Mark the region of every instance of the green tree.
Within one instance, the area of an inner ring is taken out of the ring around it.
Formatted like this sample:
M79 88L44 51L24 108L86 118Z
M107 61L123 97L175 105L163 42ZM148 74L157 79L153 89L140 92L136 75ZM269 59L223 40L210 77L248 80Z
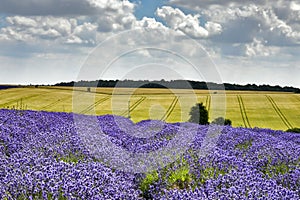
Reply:
M232 121L229 119L224 119L223 117L219 117L215 119L210 123L214 124L221 125L232 125Z
M189 114L190 116L189 122L197 123L200 124L204 125L209 124L208 119L208 112L203 103L198 103L192 107Z

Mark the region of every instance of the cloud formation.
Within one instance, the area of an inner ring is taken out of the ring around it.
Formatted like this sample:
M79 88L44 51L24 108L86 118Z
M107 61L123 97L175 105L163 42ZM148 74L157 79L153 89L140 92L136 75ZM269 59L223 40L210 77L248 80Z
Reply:
M177 31L180 34L184 34L196 39L206 40L210 45L211 51L229 54L244 49L244 53L238 55L253 56L258 54L251 53L253 48L259 46L265 49L273 49L277 46L296 46L300 44L300 3L297 1L263 1L248 1L245 3L236 0L214 1L200 1L192 0L188 2L181 0L170 0L171 4L179 5L191 9L196 10L198 14L187 14L179 8L174 8L170 6L164 6L156 9L156 16L160 18L164 23L158 22L157 19L145 17L139 20L135 17L134 12L137 6L127 0L85 0L81 1L77 0L45 0L41 1L29 0L25 0L21 2L14 0L3 0L0 12L11 13L17 14L5 18L6 23L0 30L0 40L4 41L14 41L33 42L37 40L47 40L61 44L95 45L104 39L102 35L108 36L126 30L140 28L161 29L160 34L164 34L170 29ZM261 55L269 55L267 52ZM216 49L221 47L221 51Z
M176 0L170 0L170 4L192 10L197 13L200 13L206 20L215 22L222 27L222 31L215 35L215 37L211 38L212 43L219 44L220 52L232 54L232 56L238 56L242 55L251 57L256 56L269 56L280 52L280 50L273 51L281 47L285 47L300 46L300 1L298 0L287 1L283 0L252 0L248 1L228 0L220 1L214 0L206 1L190 0L192 1ZM241 49L244 52L240 54Z
M261 7L251 4L251 5L239 7L219 8L212 10L207 10L203 11L204 15L210 19L215 21L221 24L225 27L230 27L224 31L224 35L221 34L220 37L223 37L223 40L226 40L226 34L230 35L229 31L235 34L236 31L240 29L243 32L236 32L240 33L241 41L239 42L249 42L249 39L253 39L255 37L261 37L268 41L268 45L274 45L278 46L293 45L299 44L300 40L300 31L299 26L293 26L293 24L290 24L288 20L281 19L276 13L274 9L270 8Z
M136 5L126 0L85 0L81 1L77 0L45 0L41 1L29 0L25 0L20 2L15 0L9 1L4 0L0 7L0 11L7 13L14 14L5 18L6 23L0 27L0 40L4 40L30 42L42 39L55 41L60 43L73 44L97 44L97 33L101 32L108 33L130 29L136 24L136 19L133 13Z
M124 31L138 30L140 34L122 38L114 43L113 48L109 48L104 53L111 54L121 46L126 48L133 43L154 47L159 47L176 52L182 51L192 56L197 50L196 45L188 45L186 41L191 37L206 50L215 59L228 75L230 81L234 81L232 77L233 71L237 71L236 78L241 77L240 73L244 72L243 65L249 67L249 73L252 66L258 66L255 70L259 71L259 66L272 72L274 66L299 66L300 36L300 0L251 0L247 1L233 0L210 0L206 1L192 0L170 0L166 6L157 7L156 13L149 15L149 2L134 0L29 0L0 0L0 45L0 53L3 59L8 61L6 66L14 66L17 70L21 65L14 60L20 59L20 63L28 62L25 67L38 66L42 59L48 59L47 65L55 68L55 65L49 64L56 60L61 60L67 66L75 66L81 56L87 55L92 48L109 38L113 37ZM140 59L141 55L148 56L150 61L154 56L164 59L146 50L140 52L140 56L129 58L133 60ZM158 6L162 5L163 0L156 0L162 3L152 5L151 12ZM69 59L64 59L66 55L74 58L74 62L69 63ZM199 58L195 58L195 63L200 63ZM126 61L123 66L131 66ZM241 80L247 80L245 75ZM235 70L230 71L233 65ZM141 16L145 12L145 17Z
M273 55L278 52L278 48L274 47L269 47L264 45L266 44L263 43L267 43L266 41L262 41L257 39L258 38L254 38L252 43L248 44L245 45L245 55L248 56L252 57L257 56L268 56Z
M106 37L117 33L121 31L139 28L154 29L161 29L161 34L165 34L164 32L176 27L167 27L153 18L144 17L140 21L135 17L134 13L136 5L126 0L85 0L81 1L75 0L57 0L51 1L46 0L42 1L24 0L24 7L19 8L20 4L13 0L11 1L4 1L0 11L8 13L17 14L5 17L5 22L0 29L0 40L5 41L9 41L36 42L40 40L47 40L59 44L95 45L102 41ZM197 37L205 37L209 34L206 29L200 26L197 16L186 15L179 10L175 10L180 14L181 20L180 28L185 33ZM207 27L212 34L215 34L221 29L217 24L211 23Z
M21 0L23 1L15 0L1 0L0 12L8 14L17 15L24 15L31 16L36 15L43 16L47 15L58 16L81 15L97 15L104 11L118 12L118 10L124 10L126 13L134 9L135 5L127 0L122 0L124 1L118 0Z
M205 0L207 1L191 0L187 1L183 0L169 0L170 4L171 4L184 7L193 10L199 10L212 8L221 7L231 7L242 6L252 4L259 6L271 6L281 7L294 3L299 2L299 0L292 1L288 0L289 1L283 0L249 0L245 1L237 0L221 0L223 1L217 0Z
M200 26L199 15L184 14L180 9L171 7L169 6L163 6L162 8L158 8L156 12L157 16L164 20L169 27L175 30L176 30L180 31L189 36L195 38L206 38L212 35L219 34L223 31L221 25L213 22L207 22L205 26L205 27Z
M99 25L84 22L83 24L78 24L78 20L74 18L68 18L48 16L36 16L32 17L16 16L8 17L7 16L6 20L9 25L1 29L0 34L0 39L11 41L15 40L25 42L36 42L37 39L47 40L58 41L62 43L76 43L81 44L95 43L96 30Z

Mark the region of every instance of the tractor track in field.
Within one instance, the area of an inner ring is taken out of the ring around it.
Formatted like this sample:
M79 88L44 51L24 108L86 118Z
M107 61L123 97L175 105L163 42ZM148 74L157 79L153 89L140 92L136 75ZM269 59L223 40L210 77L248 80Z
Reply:
M127 110L122 112L121 115L121 116L125 116L127 115L125 114L130 115L131 112L135 109L145 100L146 100L146 97L142 96L144 97L142 97L138 100L132 105L130 106L129 111Z
M92 110L93 108L106 101L112 97L110 96L106 96L108 97L105 97L97 101L93 104L92 104L80 112L78 113L82 114L85 114Z
M43 93L35 94L22 97L23 98L14 99L2 104L0 104L0 108L3 108L9 105L14 103L18 103L20 101L21 103L26 100L39 96L41 96L47 94L52 93L54 92L45 92Z
M239 104L240 110L242 117L242 119L246 128L251 128L251 125L248 118L245 107L242 97L239 95L237 95L238 102Z
M209 112L211 104L211 96L209 95L207 95L206 101L205 105L208 112Z
M300 97L297 95L295 95L295 98L299 101L300 101Z
M72 97L64 97L66 98L59 99L47 105L40 108L40 109L44 110L45 109L51 108L52 107L60 102L64 101Z
M70 96L56 100L57 101L52 102L49 104L40 108L41 109L43 110L46 109L50 108L61 102L65 101L73 97L73 95ZM82 95L80 94L76 95L78 96Z
M169 115L170 116L179 100L177 96L175 97L174 98L171 104L166 112L161 119L162 120L164 121L168 119Z
M281 119L284 124L285 124L288 129L294 128L293 127L282 112L272 97L268 95L265 95L267 99L268 99L271 104L273 108L277 114Z

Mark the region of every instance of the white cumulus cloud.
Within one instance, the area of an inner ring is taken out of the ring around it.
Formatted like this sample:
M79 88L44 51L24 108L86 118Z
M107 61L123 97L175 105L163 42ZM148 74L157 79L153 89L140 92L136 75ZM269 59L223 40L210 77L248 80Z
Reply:
M263 37L269 40L269 43L280 46L281 45L291 45L300 44L300 1L268 0L270 1L262 0L257 1L251 0L246 2L244 1L230 0L218 1L214 0L210 1L203 1L193 0L189 1L177 0L171 0L171 4L188 8L196 11L206 17L209 20L221 24L223 30L218 39L225 42L245 42L247 43L251 41L256 37ZM240 35L236 35L239 33L240 31Z
M210 36L211 35L217 34L221 32L222 28L220 24L209 22L206 25L206 27L201 27L199 19L200 15L195 15L187 14L183 13L180 9L171 7L169 6L163 6L162 8L158 8L156 12L157 16L164 20L169 27L175 30L181 31L183 33L189 36L196 38L205 38Z
M23 5L26 1L30 7L24 5L23 9L19 7L15 0L9 1L3 0L0 11L11 13L18 13L21 15L12 15L5 18L6 22L5 25L0 28L0 40L8 40L13 41L15 40L27 42L31 42L39 40L51 40L54 42L72 44L97 44L97 33L108 33L112 34L121 31L130 29L135 25L137 20L133 13L134 13L135 4L132 3L127 0L85 0L81 1L75 0L74 1L66 0L61 1L55 0L51 1L49 0L39 1L25 0L19 3ZM61 7L66 8L64 13L62 12Z
M270 47L266 46L267 41L262 41L256 38L254 38L252 43L248 44L245 45L245 55L250 57L259 56L269 56L274 54L278 52L278 49L274 47Z
M210 35L216 35L221 34L222 30L222 26L219 24L214 22L210 22L210 21L206 23L205 26L206 30L208 31Z
M138 28L142 28L159 29L167 29L161 22L157 22L154 18L143 17L142 20L136 21L135 23L135 27Z
M85 23L78 25L77 19L71 18L67 19L62 17L44 16L35 16L31 17L17 16L7 17L6 19L9 25L5 27L0 30L1 38L12 41L15 40L27 42L31 42L40 39L52 40L53 42L57 41L63 43L71 43L72 38L77 38L77 43L83 43L87 44L90 43L92 44L96 42L95 39L97 24ZM81 42L78 41L81 40Z

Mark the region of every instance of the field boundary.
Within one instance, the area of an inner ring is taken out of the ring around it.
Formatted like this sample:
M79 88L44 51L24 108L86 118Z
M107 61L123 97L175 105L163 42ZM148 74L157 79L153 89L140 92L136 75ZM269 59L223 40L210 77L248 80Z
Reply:
M293 127L284 115L274 100L271 96L267 95L265 95L267 99L268 99L272 106L275 111L279 117L280 117L282 121L287 127L289 129L293 128Z
M169 116L170 116L179 100L177 96L175 96L173 100L168 109L161 119L163 121L167 120Z
M237 95L237 97L240 109L240 112L242 116L242 119L246 128L251 128L251 125L248 118L245 107L242 97L239 95Z
M108 96L106 97L105 97L97 101L93 104L89 106L80 112L80 114L85 114L91 110L95 107L102 103L106 101L110 98L112 97Z
M74 91L78 92L87 93L92 93L99 94L108 95L112 95L112 93L101 92L93 91L82 90L78 89L74 89L73 87L69 89L67 88L61 88L57 87L51 88L53 87L44 87L42 88L58 90L73 91L74 93ZM85 88L84 86L83 88Z
M71 89L65 88L59 88L59 86L57 87L51 88L53 87L49 87L43 86L45 87L40 87L42 88L49 89L54 90L52 89L62 90L73 91L81 92L85 93L89 91L84 90L69 88ZM127 92L121 93L104 92L94 91L90 91L90 93L100 94L109 95L114 95L119 96L117 95L124 96L128 96L128 94ZM153 93L147 92L143 92L145 93L138 93L134 95L141 95L139 96L146 95L157 95L159 96L164 95L168 96L173 95L172 93L160 92ZM190 93L180 92L176 92L176 94L181 94L185 95ZM121 88L116 88L119 89L123 89ZM81 88L85 88L87 87L83 87ZM132 89L134 88L130 88L128 89ZM125 87L124 89L126 89Z
M146 98L147 97L142 96L144 97L142 97L138 100L131 106L130 106L129 110L130 111L126 110L121 113L121 116L126 116L126 114L129 115L127 114L131 115L129 114L140 105Z

